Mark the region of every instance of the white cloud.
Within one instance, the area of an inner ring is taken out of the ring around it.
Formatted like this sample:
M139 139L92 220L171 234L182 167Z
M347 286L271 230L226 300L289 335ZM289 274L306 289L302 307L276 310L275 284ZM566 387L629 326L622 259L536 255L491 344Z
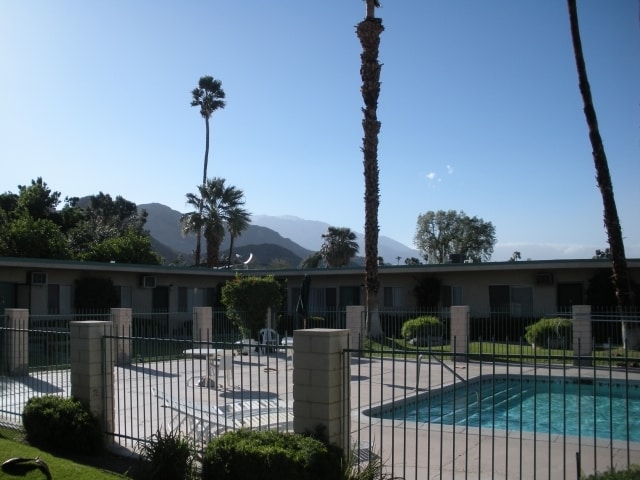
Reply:
M437 175L435 172L431 172L425 175L427 179L432 181L437 179Z
M449 165L447 165L446 168L447 168L447 172L448 174L452 174L454 173L454 169L453 166Z

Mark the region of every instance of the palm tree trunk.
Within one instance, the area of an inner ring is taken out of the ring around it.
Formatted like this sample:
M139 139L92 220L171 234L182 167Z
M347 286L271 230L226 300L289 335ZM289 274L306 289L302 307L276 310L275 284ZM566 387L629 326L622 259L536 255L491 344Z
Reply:
M231 234L230 237L229 255L228 260L228 267L231 267L233 250L235 235Z
M206 135L205 142L204 166L203 171L203 179L202 184L206 186L207 180L208 159L209 153L209 144L210 130L209 119L205 118Z
M589 131L589 136L592 148L597 181L602 197L604 209L604 222L611 254L613 275L612 279L615 288L618 305L621 314L628 313L635 304L629 278L621 227L614 196L612 182L602 139L600 134L586 69L579 28L576 0L568 0L568 7L572 39L580 89L584 105L584 112ZM637 348L640 338L637 326L622 321L623 338L626 347Z
M199 229L196 233L196 245L194 254L195 258L195 265L198 266L200 265L201 253L201 240L202 234L200 230Z
M381 125L377 118L377 107L380 90L380 73L381 67L378 58L380 35L384 29L381 19L373 17L375 1L367 0L367 17L357 25L357 34L362 46L361 63L361 73L362 83L361 92L365 106L363 110L363 144L365 191L365 273L366 309L368 333L371 338L378 338L384 335L380 323L378 297L379 286L378 271L378 238L379 234L378 213L380 196L379 191L378 146L378 136Z
M208 164L209 148L210 126L208 117L205 117L205 132L206 130L205 145L204 163L203 172L203 178L202 185L205 186L207 182L207 174ZM200 262L201 252L201 243L202 233L200 229L196 233L196 242L195 261L195 265L199 266ZM200 216L202 216L203 208L202 203L200 206Z

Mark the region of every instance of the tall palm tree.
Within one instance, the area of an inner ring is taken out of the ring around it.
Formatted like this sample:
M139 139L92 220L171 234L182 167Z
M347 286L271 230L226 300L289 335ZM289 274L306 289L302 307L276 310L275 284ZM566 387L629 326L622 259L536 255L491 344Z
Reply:
M321 252L329 267L341 267L349 264L350 260L359 252L359 246L356 240L356 234L352 232L349 228L343 227L335 227L329 226L327 232L321 235L324 241Z
M379 174L377 150L378 146L378 136L381 125L377 118L377 107L380 90L380 74L381 66L378 59L380 35L384 29L381 19L375 17L375 8L380 6L378 0L366 0L366 16L357 26L357 35L362 45L361 62L361 75L362 81L361 92L364 103L362 124L364 133L362 150L364 158L365 200L365 279L367 324L369 336L374 338L381 337L383 333L380 322L378 295L379 288L378 269L378 238L379 234L378 211L380 198L379 185Z
M199 79L198 86L192 90L192 97L191 106L196 106L200 107L200 114L205 120L206 133L205 140L205 148L203 174L202 185L205 185L207 181L207 176L210 136L210 127L209 120L211 116L216 110L224 108L226 104L224 100L225 93L221 86L221 81L217 80L210 76L204 76ZM196 235L196 242L195 263L197 267L200 262L200 249L202 230L197 228L194 232ZM200 217L202 213L200 210Z
M225 232L229 223L232 213L240 216L249 214L241 208L244 203L244 192L232 186L225 186L225 179L219 178L208 179L205 185L199 187L202 201L202 217L203 235L206 240L206 262L208 267L215 267L219 265L220 246L224 238ZM237 212L242 209L242 213Z
M198 86L192 90L192 99L191 106L196 106L200 107L200 113L205 121L206 130L204 164L202 185L206 184L207 180L207 174L209 150L210 128L209 119L216 110L225 108L225 93L221 85L221 81L217 80L210 76L204 76L199 79Z
M228 266L231 266L232 260L234 242L235 238L241 235L243 231L247 229L251 221L249 212L239 206L231 209L228 216L227 227L230 237L230 241L228 261Z
M603 200L604 212L604 223L608 238L612 262L613 280L619 309L623 314L630 311L635 305L634 296L629 277L621 227L614 196L612 182L602 139L600 134L586 69L579 28L576 0L568 0L568 7L571 33L580 89L584 106L584 112L589 131L589 135L596 172L597 183ZM623 321L622 324L624 345L634 348L640 343L640 329L636 326Z
M193 193L188 193L186 196L188 205L192 206L194 210L181 215L180 220L182 234L186 236L188 233L196 233L196 246L194 252L194 262L197 267L200 263L201 251L201 238L203 222L202 221L202 201L201 197Z

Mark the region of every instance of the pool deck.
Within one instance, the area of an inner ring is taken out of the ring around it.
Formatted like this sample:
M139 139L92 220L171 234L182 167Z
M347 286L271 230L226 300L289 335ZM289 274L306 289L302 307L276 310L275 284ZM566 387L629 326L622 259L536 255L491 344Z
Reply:
M499 479L516 478L576 478L577 464L576 452L581 451L582 472L604 471L611 465L640 464L640 443L613 442L556 435L509 432L498 430L410 423L372 418L363 414L364 410L392 402L402 402L428 390L481 376L497 374L584 377L594 378L594 369L586 367L519 366L488 363L450 364L444 369L439 362L423 360L419 367L415 360L399 361L352 357L350 390L351 406L351 438L353 444L380 454L387 471L397 477L411 479L470 477ZM114 428L125 439L118 442L133 450L135 442L126 438L147 438L167 423L167 414L171 414L166 402L156 395L158 391L190 408L201 408L211 415L214 409L218 412L244 401L250 410L261 402L277 402L285 411L293 407L292 358L283 352L273 352L267 355L235 356L233 360L233 386L220 371L215 378L220 385L198 386L197 380L212 374L206 357L149 363L116 368L115 407L119 411ZM11 402L3 401L2 410L13 409L19 412L29 396L42 391L22 379L0 378L3 398L11 396ZM595 369L595 377L640 381L640 371ZM68 392L68 371L57 371L54 377L37 379L40 384L54 385L59 392ZM222 420L216 418L217 433L228 427L226 415ZM274 419L287 423L291 417L280 418L276 410ZM294 425L286 423L285 428L292 430Z
M494 374L533 375L559 377L581 377L640 381L640 371L636 370L628 375L622 370L594 369L585 367L518 366L502 364L462 364L449 366L461 377L456 377L437 362L422 361L418 386L416 362L398 363L360 360L351 373L364 384L359 388L352 380L352 437L381 448L383 459L393 475L406 478L444 478L469 475L474 478L510 479L514 478L577 478L577 452L581 451L581 470L586 473L607 470L609 465L627 465L627 451L631 464L640 464L640 443L632 443L555 435L465 427L432 425L372 418L361 413L366 409L357 405L387 405L395 401L399 406L409 397L461 381ZM376 392L375 397L383 401L369 402L371 392ZM403 454L384 455L390 448ZM394 378L404 380L399 384L388 381ZM408 392L408 385L413 386L413 392Z

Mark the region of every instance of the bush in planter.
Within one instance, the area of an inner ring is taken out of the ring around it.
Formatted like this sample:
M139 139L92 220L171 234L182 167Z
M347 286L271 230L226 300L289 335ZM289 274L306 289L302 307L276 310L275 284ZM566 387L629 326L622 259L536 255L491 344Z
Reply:
M28 441L33 444L47 449L64 453L96 454L101 452L104 446L104 438L99 419L78 400L74 398L65 398L54 395L46 395L39 397L33 397L28 400L22 414L23 423Z
M257 478L264 480L279 480L291 478L298 480L333 480L341 477L342 458L337 450L316 439L308 436L270 430L241 430L226 433L211 440L205 450L202 460L202 478L221 480L253 480Z
M570 344L572 336L572 320L560 317L554 317L550 318L543 318L525 328L525 338L528 343L535 346L545 346L548 348L559 346L559 341L564 338L567 345Z
M435 339L440 340L442 336L442 330L443 324L436 316L421 316L416 318L405 321L402 326L401 331L401 335L406 339L419 339L428 342Z

